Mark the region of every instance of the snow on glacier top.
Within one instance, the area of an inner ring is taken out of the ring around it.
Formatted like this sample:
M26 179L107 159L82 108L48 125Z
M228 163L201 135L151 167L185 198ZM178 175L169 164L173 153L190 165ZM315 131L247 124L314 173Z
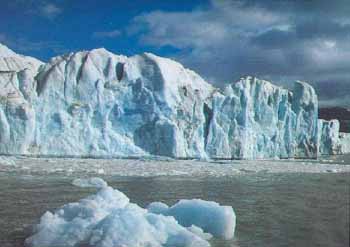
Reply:
M10 49L6 46L0 43L0 71L19 71L25 69L30 69L35 71L43 64L45 64L43 62L33 57L20 55L16 53Z
M17 56L17 54L6 46L0 43L0 58L7 57Z

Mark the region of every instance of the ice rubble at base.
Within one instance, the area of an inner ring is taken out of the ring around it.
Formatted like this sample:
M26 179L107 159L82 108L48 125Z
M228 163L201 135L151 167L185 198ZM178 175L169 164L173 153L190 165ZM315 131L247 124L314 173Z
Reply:
M317 119L318 111L317 95L311 86L303 82L296 82L293 90L289 91L265 81L248 77L228 86L222 91L210 85L194 72L171 60L146 53L130 57L120 56L111 53L104 49L78 52L52 58L48 63L44 64L34 59L18 55L4 46L0 46L0 138L0 154L23 154L65 156L143 156L156 155L180 158L238 158L249 159L262 158L315 157L320 154L349 152L349 138L341 133L331 124Z
M47 212L41 217L40 222L35 228L32 236L26 239L26 246L36 247L63 246L67 247L79 246L112 247L116 246L131 247L159 247L163 246L182 247L201 247L210 246L208 240L213 236L229 239L233 238L236 220L235 214L231 206L221 206L217 203L200 200L181 200L170 208L162 203L151 203L148 209L144 209L130 202L128 197L121 192L106 185L100 188L100 183L96 186L101 189L95 194L77 202L64 205L53 213ZM92 178L85 181L81 179L79 184L89 184L93 181L104 181L98 178Z

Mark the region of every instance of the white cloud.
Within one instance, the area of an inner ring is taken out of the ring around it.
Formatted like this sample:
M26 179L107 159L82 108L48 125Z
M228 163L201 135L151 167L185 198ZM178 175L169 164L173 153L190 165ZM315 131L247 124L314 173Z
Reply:
M49 19L53 19L57 17L60 13L61 14L63 10L59 7L56 5L52 3L45 2L40 6L39 7L39 13L40 15Z
M261 58L254 47L247 48L249 38L265 30L268 30L275 26L283 27L289 26L288 17L285 15L280 15L259 7L246 8L240 2L226 1L212 1L210 8L198 8L189 12L172 12L156 11L140 15L134 18L131 30L137 30L141 34L140 43L161 47L167 45L184 50L186 51L179 54L174 57L199 72L207 78L213 78L217 85L237 78L233 71L238 71L242 74L253 72L246 67L250 64L260 63Z
M350 67L349 59L350 51L350 36L336 34L334 27L344 31L346 27L338 27L336 22L323 17L316 19L314 13L310 13L314 18L307 18L309 13L302 10L285 8L269 8L273 1L258 1L258 5L247 1L212 0L210 7L203 7L188 11L175 12L157 11L142 14L134 18L133 23L128 28L131 34L138 34L140 38L140 43L157 47L171 46L181 50L172 56L187 66L195 70L215 84L220 85L236 80L243 75L249 74L270 80L277 81L282 78L286 84L295 79L306 80L312 82L319 82L327 80L343 82L350 79L350 71L343 68ZM328 21L331 24L327 31L319 27ZM304 21L313 20L304 27ZM305 30L303 34L298 31ZM317 32L312 32L314 27Z
M9 36L2 33L0 33L0 43L2 43L18 53L23 53L25 54L29 52L44 50L49 50L56 54L60 54L65 53L68 51L63 45L58 42L54 41L34 41L21 37L21 38Z
M245 9L240 3L228 1L213 1L210 9L196 9L190 12L173 12L155 11L135 17L132 29L138 29L134 27L147 28L149 32L142 36L142 41L152 45L164 46L165 45L171 45L178 48L190 47L199 48L213 47L229 40L234 41L234 40L244 38L277 24L282 25L287 20L286 16L280 16L266 10L256 7L249 9Z
M104 31L94 32L92 36L95 38L112 38L120 36L122 34L121 31L116 29L117 30L108 31Z

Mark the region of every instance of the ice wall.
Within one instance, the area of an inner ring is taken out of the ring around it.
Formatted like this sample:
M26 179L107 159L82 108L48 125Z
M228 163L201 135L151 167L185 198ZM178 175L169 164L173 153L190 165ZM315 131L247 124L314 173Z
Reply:
M339 121L335 119L329 121L320 119L319 122L319 139L320 137L319 146L319 153L322 154L330 155L337 154L341 153L341 145L339 137Z
M336 119L330 120L329 121L320 119L319 122L319 155L334 155L341 154L350 153L350 133L339 133L340 126L340 122Z
M129 58L115 55L103 49L73 53L63 56L56 57L42 67L36 76L29 77L29 73L23 75L20 81L14 80L11 84L21 107L23 107L30 102L28 112L33 113L28 116L20 118L12 124L7 123L14 114L7 114L4 118L4 128L9 125L21 125L21 128L16 126L13 130L4 130L9 137L19 129L28 128L30 133L15 134L26 140L20 140L21 149L14 145L18 140L1 142L5 145L0 151L4 153L29 153L45 155L104 156L126 156L159 155L177 157L205 157L203 137L205 118L203 110L205 102L214 88L199 76L176 62L147 53ZM27 83L26 92L17 90ZM9 80L4 79L4 85ZM6 97L10 92L5 92ZM9 146L14 148L8 150ZM6 104L10 101L6 99Z
M194 72L171 60L147 53L130 57L119 56L102 49L78 52L52 58L48 63L44 64L35 59L18 55L4 46L0 46L0 136L0 154L24 154L66 156L140 156L157 155L181 158L236 158L240 159L304 157L313 158L320 154L332 153L334 149L328 142L338 136L339 131L325 125L317 119L318 102L314 89L305 82L296 82L293 90L289 91L265 81L250 77L245 78L228 86L222 91L210 85ZM342 138L335 154L347 151L348 138Z
M340 144L341 148L341 154L343 154L350 153L350 133L339 133Z
M226 87L223 94L219 93L214 94L212 104L213 117L210 125L210 129L206 149L211 157L222 158L241 158L245 159L254 158L269 158L278 157L282 158L295 157L317 157L317 97L313 88L309 85L303 82L296 82L293 91L289 91L265 81L250 77L248 77Z
M6 47L0 44L0 152L7 154L18 153L23 154L28 153L29 143L33 140L35 127L35 111L31 102L35 86L34 76L36 75L39 68L43 63L36 59L29 57L18 55Z

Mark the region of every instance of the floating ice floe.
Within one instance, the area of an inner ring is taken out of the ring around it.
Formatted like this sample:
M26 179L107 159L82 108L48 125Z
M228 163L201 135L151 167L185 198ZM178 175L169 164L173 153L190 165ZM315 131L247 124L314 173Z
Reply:
M83 179L77 178L79 179L74 179L72 182L73 185L79 187L85 188L89 187L100 188L106 187L108 186L106 182L102 179L101 178L93 177L94 178Z
M192 200L180 200L178 203L171 207L169 207L165 204L159 202L151 203L148 208L149 212L170 216L173 216L181 225L186 227L190 227L194 225L213 235L213 236L225 239L229 239L233 238L235 226L236 221L232 207L228 206L222 206L215 202L206 201L198 199L194 199Z
M15 162L13 157L9 156L9 157L4 156L0 156L0 165L11 166L16 166L16 162Z
M182 247L203 247L210 246L208 240L213 236L225 239L230 239L234 237L236 218L231 206L222 206L217 203L200 200L182 200L170 207L160 202L151 203L147 210L130 202L128 197L121 192L110 187L101 179L95 178L84 180L76 180L72 183L82 187L91 186L100 187L97 193L77 202L67 204L58 209L53 213L47 212L41 217L40 222L34 229L33 235L25 240L26 246L39 247L64 246L68 247L83 246L106 247L159 247L163 246Z

